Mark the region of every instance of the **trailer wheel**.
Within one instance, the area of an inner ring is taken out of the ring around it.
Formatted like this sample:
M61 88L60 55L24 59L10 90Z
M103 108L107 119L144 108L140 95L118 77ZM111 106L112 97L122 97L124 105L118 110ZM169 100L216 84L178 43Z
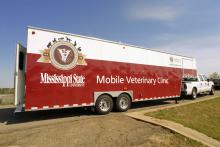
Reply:
M213 85L209 94L212 95L216 94L215 93L215 90Z
M193 88L191 97L192 99L196 99L197 97L197 92L196 88Z
M111 97L107 95L101 95L101 97L100 95L96 101L95 108L95 109L98 114L102 115L107 114L112 111L113 106L113 102Z
M128 110L129 109L131 105L131 101L130 97L126 94L120 94L118 98L116 100L116 110L120 112L124 112Z

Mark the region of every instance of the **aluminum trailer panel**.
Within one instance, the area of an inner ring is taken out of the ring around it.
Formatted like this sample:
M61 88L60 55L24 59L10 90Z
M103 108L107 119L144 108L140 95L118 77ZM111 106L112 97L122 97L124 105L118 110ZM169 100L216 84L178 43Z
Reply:
M106 93L116 98L120 93L125 92L129 93L133 102L138 101L154 99L162 99L176 97L180 96L181 84L182 77L191 77L196 76L196 63L194 58L146 49L130 45L113 42L100 39L66 33L47 30L36 28L28 28L27 51L26 59L25 92L24 101L25 111L69 107L90 106L94 106L97 98L99 94Z

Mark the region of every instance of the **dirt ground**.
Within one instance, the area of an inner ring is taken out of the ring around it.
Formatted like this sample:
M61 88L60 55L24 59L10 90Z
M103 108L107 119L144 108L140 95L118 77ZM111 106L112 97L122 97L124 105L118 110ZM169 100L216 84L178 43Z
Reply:
M195 143L191 140L161 127L150 124L133 119L126 116L122 113L112 112L111 114L102 116L96 115L90 111L79 108L47 111L33 112L16 115L13 114L14 108L12 107L4 106L0 108L0 146L202 146L199 144ZM139 111L145 109L150 109L156 107L161 107L165 105L174 105L174 101L147 101L149 102L136 103L128 112ZM181 102L189 101L187 99ZM220 91L216 94L220 95Z

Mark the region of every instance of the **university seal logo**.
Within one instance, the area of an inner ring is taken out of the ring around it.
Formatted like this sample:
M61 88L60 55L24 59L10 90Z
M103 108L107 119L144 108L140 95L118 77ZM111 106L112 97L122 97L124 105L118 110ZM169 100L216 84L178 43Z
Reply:
M66 37L66 40L63 39L65 38L58 38L58 40L54 38L54 40L53 41L48 43L47 47L49 48L42 50L41 51L41 58L37 60L39 61L37 62L50 63L55 67L55 68L63 70L69 70L73 68L77 65L87 65L87 63L85 61L85 54L84 56L81 52L81 47L80 47L77 48L77 45L75 41L73 45L73 42L72 44L70 39Z
M73 68L77 65L78 57L78 51L74 45L72 43L64 41L59 41L52 45L50 49L50 56L51 64L55 67L59 69L68 70Z

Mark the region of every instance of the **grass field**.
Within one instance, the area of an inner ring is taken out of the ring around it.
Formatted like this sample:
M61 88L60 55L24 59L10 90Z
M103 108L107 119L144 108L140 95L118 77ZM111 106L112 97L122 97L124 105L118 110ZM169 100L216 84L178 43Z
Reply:
M0 105L9 105L14 104L14 88L0 88Z
M14 94L14 88L0 88L0 94Z
M0 105L10 105L14 104L14 94L8 94L4 95L0 95Z
M158 111L154 112L148 113L146 115L157 118L162 119L164 119L176 122L184 125L185 126L196 130L218 140L220 140L220 97L214 99L197 103L187 105L168 109Z

